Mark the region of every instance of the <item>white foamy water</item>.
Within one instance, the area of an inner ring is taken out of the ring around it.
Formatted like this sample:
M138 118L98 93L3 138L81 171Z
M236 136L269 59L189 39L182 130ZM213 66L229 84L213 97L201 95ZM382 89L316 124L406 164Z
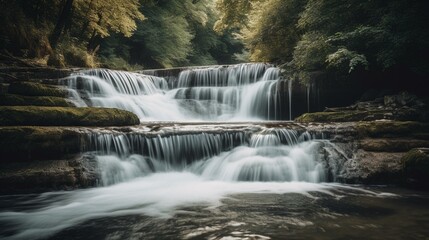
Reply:
M236 182L213 180L208 179L190 172L179 172L157 173L142 177L126 182L106 187L60 193L45 193L30 201L40 207L31 211L13 212L0 212L0 222L8 224L10 229L17 233L9 237L1 236L5 239L37 239L49 237L65 229L81 224L92 219L140 214L160 218L170 218L181 208L195 205L216 207L222 204L221 199L232 197L236 194L254 193L261 194L279 194L294 193L301 194L307 197L317 199L313 194L318 193L340 198L348 191L353 191L358 194L379 197L391 197L371 191L335 184L320 184L304 182Z
M376 193L351 187L325 183L327 170L319 156L319 149L324 145L319 141L300 141L307 139L308 133L299 134L294 131L278 129L266 129L252 136L248 145L242 135L234 133L230 135L187 135L163 138L149 138L122 135L112 136L103 134L94 137L98 151L97 161L100 169L100 187L91 189L62 192L45 193L25 204L37 206L30 210L0 212L0 224L7 226L9 235L0 237L7 239L29 239L46 238L68 228L82 224L89 220L138 214L159 218L169 218L182 208L190 206L205 206L216 207L222 204L223 199L233 197L237 194L276 194L295 193L316 199L312 193L326 194L335 198L340 198L348 191L356 191L360 194L386 197ZM194 157L200 156L200 160L188 161L179 157L174 161L172 155L180 149L184 155L191 154L192 147L197 152ZM229 150L221 152L226 146L233 146L234 139L239 140L239 145ZM145 156L131 152L143 150L151 152ZM192 144L200 141L202 145Z
M61 83L67 86L71 93L70 98L80 107L87 105L97 107L119 108L133 112L143 121L232 121L276 119L278 111L282 111L277 87L278 82L280 78L279 69L267 64L258 63L254 64L247 64L233 65L228 67L216 66L182 71L177 80L167 80L163 78L136 73L103 69L85 70L74 74L66 79L62 79Z
M33 201L39 204L44 201L44 207L26 212L0 212L0 221L10 224L17 234L5 239L29 239L44 238L69 227L77 225L91 219L139 214L157 217L171 217L177 208L198 204L201 205L216 206L220 204L220 200L232 194L249 193L298 193L307 194L314 191L327 192L331 187L327 185L299 182L237 182L213 181L189 172L170 172L153 174L146 177L137 178L131 181L106 187L62 193L46 193ZM64 194L63 200L50 201L51 196L56 196Z

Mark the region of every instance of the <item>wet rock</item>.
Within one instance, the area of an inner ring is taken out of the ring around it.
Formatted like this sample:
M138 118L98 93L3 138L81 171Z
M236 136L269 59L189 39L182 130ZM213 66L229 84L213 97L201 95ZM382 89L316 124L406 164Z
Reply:
M9 194L23 192L27 193L32 192L42 192L60 190L69 190L79 188L83 188L95 186L99 177L96 160L88 156L82 156L74 159L66 160L36 161L31 162L9 163L0 163L0 192Z
M380 184L396 184L400 183L400 177L402 168L401 159L405 153L379 152L370 152L358 149L352 158L345 162L343 167L342 172L338 178L341 181L348 183Z

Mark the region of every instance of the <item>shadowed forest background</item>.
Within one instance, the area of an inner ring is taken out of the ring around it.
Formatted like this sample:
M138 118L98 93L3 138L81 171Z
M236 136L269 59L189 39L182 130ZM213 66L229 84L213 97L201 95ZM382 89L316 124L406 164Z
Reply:
M274 0L130 0L32 0L0 0L0 43L2 55L18 57L34 64L62 67L102 67L125 70L174 67L194 65L227 64L250 61L275 63L281 67L285 76L306 82L319 78L327 77L339 79L358 79L368 86L407 89L423 92L421 85L428 79L429 65L429 39L428 18L429 2L424 0Z

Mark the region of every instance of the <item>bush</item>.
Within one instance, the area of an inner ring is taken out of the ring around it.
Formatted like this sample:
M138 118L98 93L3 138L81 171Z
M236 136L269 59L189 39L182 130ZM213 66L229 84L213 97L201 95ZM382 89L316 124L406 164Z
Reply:
M59 53L56 52L51 54L50 53L47 63L48 66L52 66L56 67L63 68L66 66L65 59L63 55Z
M105 57L101 58L101 66L104 68L119 70L131 71L142 70L144 67L140 65L130 65L127 61L120 57Z
M66 64L70 66L81 67L87 67L92 68L97 67L97 63L94 55L88 53L84 48L76 46L77 45L72 45L68 47L63 52Z

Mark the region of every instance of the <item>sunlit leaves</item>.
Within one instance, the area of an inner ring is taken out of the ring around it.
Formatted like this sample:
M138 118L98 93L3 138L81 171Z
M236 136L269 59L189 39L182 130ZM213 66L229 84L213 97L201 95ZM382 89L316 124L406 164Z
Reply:
M123 0L119 1L113 0L75 0L74 3L76 17L75 21L81 22L84 27L87 27L86 31L88 35L92 34L96 34L103 38L108 36L112 33L120 33L129 38L137 28L136 21L145 19L143 15L139 10L140 5L138 0Z

